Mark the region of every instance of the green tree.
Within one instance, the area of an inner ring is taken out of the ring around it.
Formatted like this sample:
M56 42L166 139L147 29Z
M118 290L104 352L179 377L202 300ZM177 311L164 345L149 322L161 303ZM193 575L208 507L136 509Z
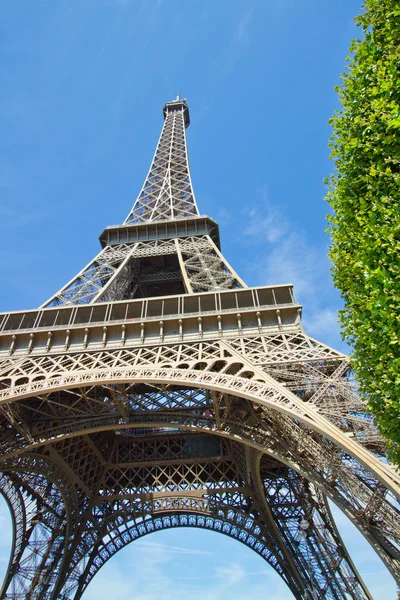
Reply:
M363 32L362 38L352 41L347 69L337 90L341 106L330 122L333 128L331 141L332 157L335 162L335 173L330 177L327 198L334 213L328 217L332 241L330 251L334 281L344 300L344 308L339 312L343 337L351 344L354 364L361 391L366 398L382 434L386 437L391 458L400 465L400 7L399 0L365 0L362 13L356 20Z

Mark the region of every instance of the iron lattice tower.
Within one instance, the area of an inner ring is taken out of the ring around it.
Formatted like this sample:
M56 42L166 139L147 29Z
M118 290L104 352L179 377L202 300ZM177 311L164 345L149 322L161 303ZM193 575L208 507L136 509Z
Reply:
M122 225L105 228L100 237L102 250L79 274L37 310L0 314L1 489L12 512L14 535L10 563L1 594L2 599L78 600L102 565L128 543L151 532L172 527L197 527L218 531L239 540L260 554L286 582L295 598L372 599L343 544L326 501L329 497L351 518L399 582L399 507L400 476L385 459L384 444L354 389L347 357L308 336L301 326L301 310L290 285L248 288L221 254L217 222L198 213L190 178L185 132L190 120L187 102L178 98L164 106L165 122L147 178L130 214Z

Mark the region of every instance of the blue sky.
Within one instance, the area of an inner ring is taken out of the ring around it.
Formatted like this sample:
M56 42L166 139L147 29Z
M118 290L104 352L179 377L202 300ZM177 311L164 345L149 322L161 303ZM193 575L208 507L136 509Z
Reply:
M343 351L336 316L341 300L331 284L328 261L323 178L332 170L327 146L330 130L327 121L338 104L333 90L344 67L350 41L357 33L352 17L360 11L358 0L41 0L20 0L3 4L0 33L0 311L36 307L56 291L99 251L98 236L105 226L122 222L131 208L148 169L162 124L162 106L178 92L188 99L192 118L188 138L193 183L200 212L219 220L224 254L249 285L294 282L298 300L304 304L304 323L308 333ZM286 600L292 597L271 569L252 551L221 535L191 530L162 532L136 543L111 560L89 587L85 600L119 597L138 600L198 598L213 600L259 598ZM356 563L377 598L395 598L395 585L369 548L339 514L340 524ZM7 510L1 505L0 570L7 562L9 526Z

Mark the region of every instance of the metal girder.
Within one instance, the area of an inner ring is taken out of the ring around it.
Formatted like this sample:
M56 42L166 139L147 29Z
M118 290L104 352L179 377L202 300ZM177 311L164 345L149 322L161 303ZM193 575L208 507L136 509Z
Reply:
M93 302L94 300L117 272L121 270L125 264L127 259L131 252L131 248L125 245L117 247L106 247L74 278L69 282L47 301L43 305L43 307L49 307L62 305L85 304Z

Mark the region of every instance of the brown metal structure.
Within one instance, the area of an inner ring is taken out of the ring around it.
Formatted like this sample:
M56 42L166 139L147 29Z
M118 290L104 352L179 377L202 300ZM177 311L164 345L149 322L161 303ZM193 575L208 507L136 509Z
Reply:
M218 531L239 540L260 554L281 576L297 599L371 599L341 540L327 502L328 497L354 522L399 582L400 576L399 474L385 459L385 447L355 388L347 357L308 336L301 326L301 306L296 302L291 285L248 288L221 254L217 222L198 213L190 178L185 130L189 123L188 103L178 97L164 106L165 122L150 170L135 205L123 225L108 227L100 236L102 251L80 273L39 309L0 315L0 420L1 490L10 507L15 529L10 562L0 599L78 600L99 568L120 549L141 536L169 527L197 527Z

